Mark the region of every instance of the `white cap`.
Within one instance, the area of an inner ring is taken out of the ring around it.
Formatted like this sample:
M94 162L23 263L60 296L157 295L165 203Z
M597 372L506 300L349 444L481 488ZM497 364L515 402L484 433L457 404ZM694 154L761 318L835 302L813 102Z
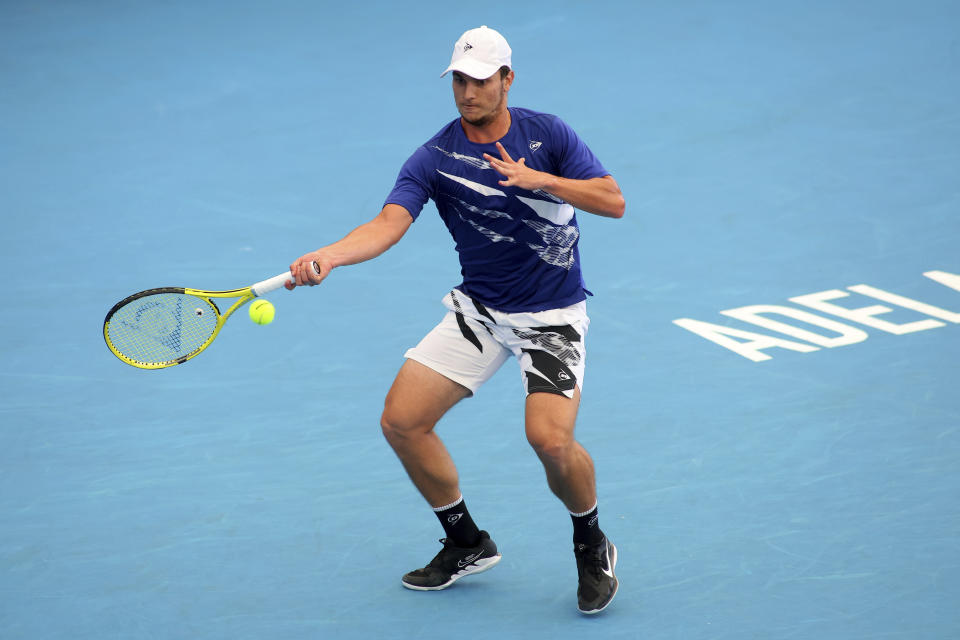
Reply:
M480 80L485 79L491 76L504 66L511 67L511 49L505 38L498 31L484 26L466 31L455 44L450 64L441 77L452 71L458 71L470 77Z

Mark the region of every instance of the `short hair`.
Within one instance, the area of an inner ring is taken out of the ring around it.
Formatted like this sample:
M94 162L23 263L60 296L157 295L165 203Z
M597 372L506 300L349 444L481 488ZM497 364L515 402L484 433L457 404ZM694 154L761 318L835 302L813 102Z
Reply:
M505 65L500 67L499 71L501 80L503 80L510 73L511 69L509 66Z

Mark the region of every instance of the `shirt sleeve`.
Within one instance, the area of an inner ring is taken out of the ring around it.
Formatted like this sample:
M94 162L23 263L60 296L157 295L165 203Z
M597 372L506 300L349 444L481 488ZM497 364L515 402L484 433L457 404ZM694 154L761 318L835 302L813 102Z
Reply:
M558 117L553 120L552 134L559 150L558 163L561 177L584 180L609 175L609 173L589 148L569 125Z
M431 197L433 190L429 177L430 173L427 167L429 152L423 147L419 147L402 166L395 184L384 204L397 204L404 207L416 221L427 200Z

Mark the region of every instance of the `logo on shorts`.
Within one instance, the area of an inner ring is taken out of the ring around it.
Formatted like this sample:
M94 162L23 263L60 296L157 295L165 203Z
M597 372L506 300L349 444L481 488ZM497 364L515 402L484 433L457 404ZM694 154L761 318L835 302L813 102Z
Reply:
M565 372L561 370L562 371L558 371L557 375L557 379L560 381L565 381L570 380L570 376Z

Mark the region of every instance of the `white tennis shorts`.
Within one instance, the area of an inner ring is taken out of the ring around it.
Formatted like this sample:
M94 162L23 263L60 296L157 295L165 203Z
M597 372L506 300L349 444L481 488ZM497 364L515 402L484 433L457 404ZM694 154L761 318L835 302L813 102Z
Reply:
M585 336L589 323L585 301L560 309L528 313L504 313L485 307L457 289L444 296L443 303L449 310L440 323L416 346L405 353L405 357L419 362L467 388L474 394L513 354L519 362L523 384L527 394L542 392L561 394L572 398L577 387L582 391L585 366Z

